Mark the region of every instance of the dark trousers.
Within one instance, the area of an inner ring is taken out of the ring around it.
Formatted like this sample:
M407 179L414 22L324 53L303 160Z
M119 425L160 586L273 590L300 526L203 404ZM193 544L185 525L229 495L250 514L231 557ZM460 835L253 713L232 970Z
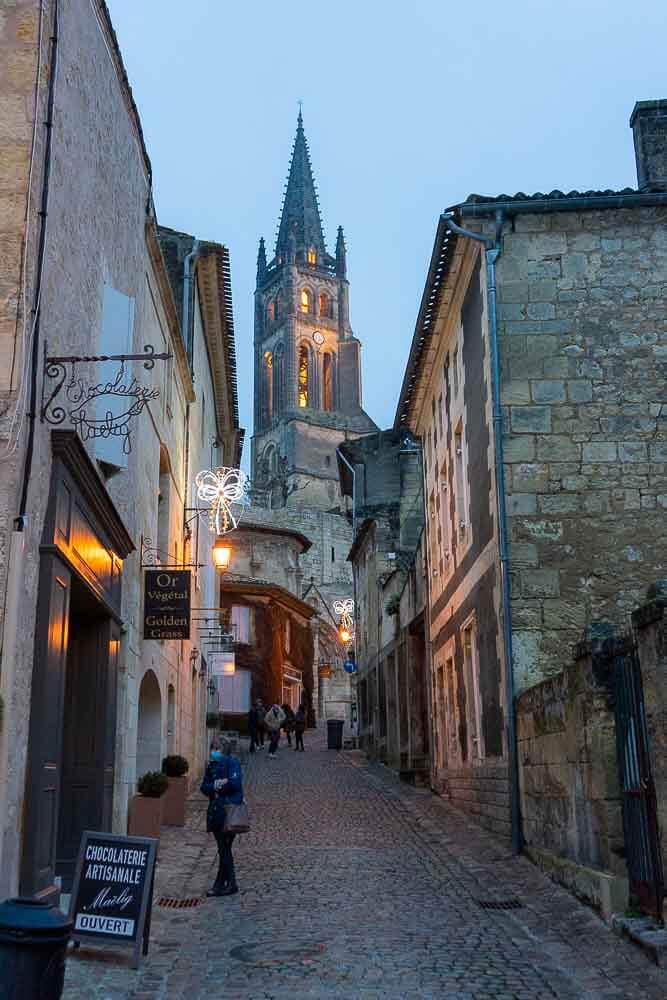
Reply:
M250 749L249 747L251 753L255 752L257 744L259 746L259 739L258 730L258 728L250 729Z
M236 880L235 875L235 868L232 850L232 845L236 835L235 833L227 833L223 830L215 830L214 834L217 843L219 856L219 864L218 873L215 882L215 888L221 888L228 884L235 884Z
M289 746L293 745L292 744L291 733L291 729L286 728L284 730L287 740Z
M280 729L275 730L270 730L270 742L269 753L274 755L278 747L280 736Z
M297 730L295 733L295 749L304 751L303 733Z

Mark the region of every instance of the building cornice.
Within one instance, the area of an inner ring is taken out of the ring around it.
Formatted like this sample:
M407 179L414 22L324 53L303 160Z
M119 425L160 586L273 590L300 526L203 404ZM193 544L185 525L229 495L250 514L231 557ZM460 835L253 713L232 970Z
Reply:
M148 250L168 323L171 343L184 392L186 402L193 403L196 399L191 372L183 339L180 320L167 270L159 241L156 221L153 217L146 221L145 232Z
M218 244L205 244L196 262L196 270L206 345L208 353L215 398L216 422L219 440L224 444L227 464L238 466L240 462L244 433L239 425L237 373L231 295L231 279L229 253L226 247Z

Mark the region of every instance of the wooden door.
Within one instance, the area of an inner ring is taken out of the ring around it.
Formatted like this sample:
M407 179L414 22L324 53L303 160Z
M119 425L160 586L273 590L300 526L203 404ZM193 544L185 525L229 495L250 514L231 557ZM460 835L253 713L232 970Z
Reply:
M37 628L32 683L28 765L26 788L24 825L25 835L21 866L20 891L22 895L52 893L55 867L56 833L58 823L63 725L63 710L69 631L69 614L71 583L71 573L54 554L43 554L40 566L40 579L37 612Z

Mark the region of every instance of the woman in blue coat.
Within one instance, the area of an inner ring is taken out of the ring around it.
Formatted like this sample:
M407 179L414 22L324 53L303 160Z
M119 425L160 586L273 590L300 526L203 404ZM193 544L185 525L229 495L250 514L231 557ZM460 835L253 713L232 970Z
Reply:
M207 766L201 788L201 793L209 798L209 804L207 812L207 831L213 833L217 842L219 857L219 867L217 876L213 885L207 893L208 896L228 896L238 893L232 849L235 833L226 833L224 829L225 813L224 805L231 803L240 804L243 800L242 776L240 761L230 753L231 745L229 741L214 739L211 743L211 759Z

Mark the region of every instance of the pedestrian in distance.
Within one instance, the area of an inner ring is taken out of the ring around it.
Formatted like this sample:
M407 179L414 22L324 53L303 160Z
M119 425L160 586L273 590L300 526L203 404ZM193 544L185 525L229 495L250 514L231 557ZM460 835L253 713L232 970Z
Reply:
M265 725L270 738L269 754L269 758L275 758L280 736L280 731L285 719L285 714L278 704L274 703L270 710L266 714L264 720Z
M286 703L282 705L282 710L285 716L285 720L283 724L283 730L287 738L288 746L292 746L292 733L294 732L295 714L291 706Z
M261 702L257 700L248 713L248 727L250 739L250 753L254 753L257 748L262 749L263 745L260 741L260 707ZM261 714L263 720L263 710Z
M200 790L209 800L207 815L207 832L213 833L217 844L219 859L218 873L213 885L207 892L207 896L230 896L238 893L232 847L236 834L225 832L225 806L232 803L239 804L243 802L242 774L240 761L231 754L231 741L215 739L211 743L210 758Z
M306 715L305 706L301 703L295 715L294 727L295 737L295 752L304 751L303 735L306 727Z
M256 702L257 714L257 728L259 740L258 749L264 749L266 732L265 719L266 710L261 698L258 698Z

